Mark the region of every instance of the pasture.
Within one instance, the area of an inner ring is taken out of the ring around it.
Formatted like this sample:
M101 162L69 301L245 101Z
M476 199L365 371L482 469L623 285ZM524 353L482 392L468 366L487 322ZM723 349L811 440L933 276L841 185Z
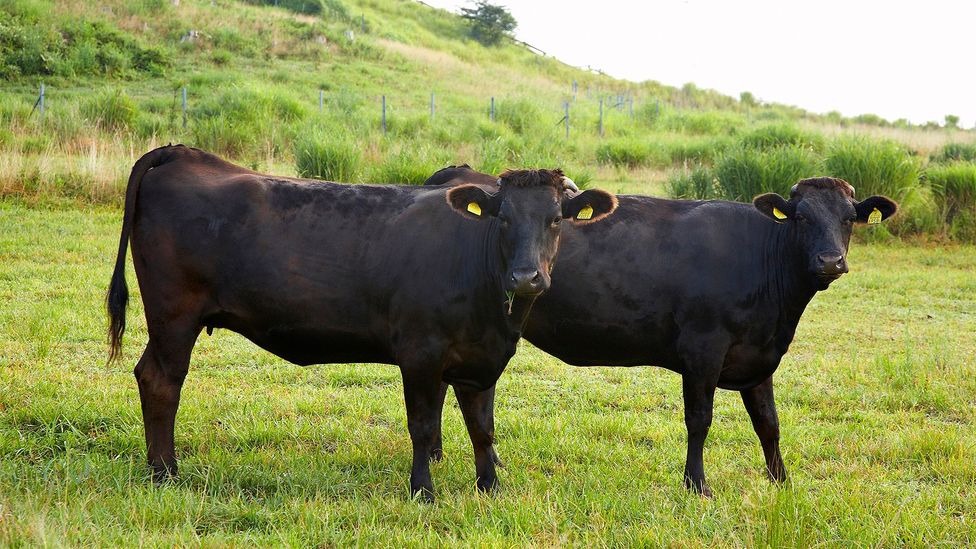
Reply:
M967 546L976 540L976 246L923 246L859 235L850 250L851 272L814 299L775 378L784 457L792 481L780 488L766 481L760 447L738 395L720 390L705 453L706 470L716 498L707 501L685 491L681 483L685 438L678 376L657 368L572 368L524 343L498 384L497 449L507 468L500 470L501 491L489 497L476 492L470 447L457 406L449 395L444 424L445 459L432 467L438 502L429 507L407 499L410 447L399 374L394 366L355 364L299 367L283 362L226 330L199 337L176 424L180 479L157 487L149 481L137 387L130 372L147 338L130 262L128 277L134 293L121 362L106 367L104 298L122 222L120 208L55 201L32 203L16 198L0 202L0 535L3 546L261 545L342 546L354 543L373 546L657 545L690 546Z

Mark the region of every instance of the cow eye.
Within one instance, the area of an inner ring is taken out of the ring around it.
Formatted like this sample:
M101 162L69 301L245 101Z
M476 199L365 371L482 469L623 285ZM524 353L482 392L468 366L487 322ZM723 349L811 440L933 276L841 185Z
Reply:
M561 217L557 216L558 217L554 217L551 221L551 225L555 227L556 226L557 226L561 223L562 219Z
M795 219L799 222L804 223L808 222L808 218L804 215L799 213L795 215Z

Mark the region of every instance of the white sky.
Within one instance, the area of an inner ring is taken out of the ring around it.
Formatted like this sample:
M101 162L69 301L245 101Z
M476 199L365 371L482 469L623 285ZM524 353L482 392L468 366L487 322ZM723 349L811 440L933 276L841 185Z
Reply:
M750 91L760 100L791 104L819 113L835 110L849 116L871 112L892 120L904 117L917 124L932 120L942 122L946 114L959 115L964 128L976 124L976 1L925 0L916 2L845 0L821 0L802 2L787 0L679 0L578 2L549 0L495 0L508 8L519 23L515 36L568 63L599 68L613 76L635 81L654 80L677 87L689 82L736 97L742 91ZM470 4L462 0L424 0L429 4L455 11Z

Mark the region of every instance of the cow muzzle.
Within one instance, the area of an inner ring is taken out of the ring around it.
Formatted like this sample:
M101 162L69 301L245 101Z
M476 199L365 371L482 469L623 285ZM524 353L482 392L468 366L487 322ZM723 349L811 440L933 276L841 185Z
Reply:
M824 252L817 255L815 262L815 266L814 273L820 278L826 280L833 280L848 272L848 267L844 255L836 252Z
M506 290L513 292L517 295L524 296L532 296L539 295L548 288L549 283L546 276L538 268L521 268L517 269L513 269L509 274L506 285Z

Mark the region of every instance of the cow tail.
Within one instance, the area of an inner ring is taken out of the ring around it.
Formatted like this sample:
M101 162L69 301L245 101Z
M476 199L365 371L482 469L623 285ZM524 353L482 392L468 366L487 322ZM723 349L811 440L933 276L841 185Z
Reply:
M151 169L165 163L170 155L171 147L160 147L142 156L134 165L127 184L122 227L116 262L106 298L106 306L110 322L108 332L110 348L108 361L111 362L119 357L122 337L126 326L125 316L129 295L127 284L125 278L125 258L134 218L136 198L143 176Z

